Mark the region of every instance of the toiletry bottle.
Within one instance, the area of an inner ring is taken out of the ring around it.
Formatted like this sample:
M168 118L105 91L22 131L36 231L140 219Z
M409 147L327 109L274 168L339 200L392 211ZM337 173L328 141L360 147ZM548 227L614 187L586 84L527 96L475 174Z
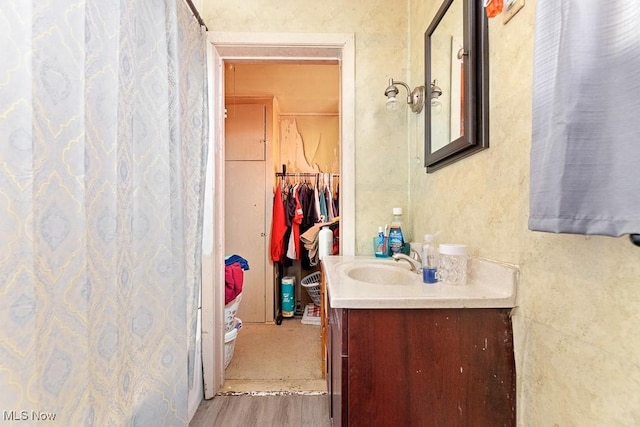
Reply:
M379 226L377 235L375 239L375 249L374 253L376 257L384 257L388 256L387 253L385 241L385 237L382 226Z
M319 231L318 238L318 256L321 261L325 256L329 256L333 254L333 233L329 226L325 226Z
M424 241L422 247L422 264L423 282L431 284L437 282L436 276L437 264L438 261L437 256L437 251L433 243L433 234L424 234Z
M402 216L402 208L398 207L393 208L393 216L389 232L388 240L389 252L391 256L397 253L403 253L408 255L410 249L408 243L409 239L405 232Z

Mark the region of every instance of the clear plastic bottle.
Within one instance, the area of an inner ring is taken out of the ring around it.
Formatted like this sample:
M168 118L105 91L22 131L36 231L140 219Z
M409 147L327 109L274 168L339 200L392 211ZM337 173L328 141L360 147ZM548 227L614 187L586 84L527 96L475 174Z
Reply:
M433 234L424 234L424 241L422 247L422 263L423 283L427 283L432 284L437 282L436 274L438 262L438 252L433 243Z
M403 213L402 208L398 207L393 208L393 216L390 227L388 239L389 253L391 256L397 253L403 253L409 256L410 249L409 244L410 238L406 232L403 222L402 213Z

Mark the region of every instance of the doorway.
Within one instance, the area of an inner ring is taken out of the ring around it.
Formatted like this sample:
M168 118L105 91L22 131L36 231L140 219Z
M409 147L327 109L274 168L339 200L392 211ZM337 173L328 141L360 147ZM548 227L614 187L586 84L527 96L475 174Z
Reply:
M210 77L209 92L211 108L211 151L213 190L213 212L209 214L213 223L213 242L210 253L204 250L202 295L203 363L205 398L212 398L224 382L224 353L223 349L224 333L223 309L224 305L224 202L225 198L224 183L224 61L242 59L251 60L338 60L340 64L340 116L341 228L340 254L353 255L355 251L355 214L354 155L355 55L353 34L233 33L209 33L209 57Z
M243 292L237 315L245 323L273 322L278 310L277 277L295 276L295 313L300 314L310 300L301 286L302 274L309 274L312 267L305 250L298 246L292 251L287 250L287 259L294 257L297 261L277 264L271 261L271 235L274 189L277 185L286 193L298 189L305 192L300 198L301 203L307 203L310 190L318 184L312 178L320 172L332 174L331 184L338 187L339 163L339 61L286 60L246 61L224 61L225 77L225 249L227 255L238 255L246 259L250 268L244 272ZM300 235L316 222L316 218L305 218L311 213L306 205L300 225ZM289 224L293 211L286 209ZM286 178L280 177L282 169L289 173Z

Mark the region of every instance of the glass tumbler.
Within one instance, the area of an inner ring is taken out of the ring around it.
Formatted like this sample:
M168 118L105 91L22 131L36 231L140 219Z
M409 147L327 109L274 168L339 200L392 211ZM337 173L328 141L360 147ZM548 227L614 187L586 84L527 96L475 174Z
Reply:
M456 244L439 244L439 260L436 275L438 282L442 284L462 286L466 285L467 275L467 252L466 245Z
M388 251L388 241L387 237L383 237L381 240L379 236L373 237L373 242L374 254L376 257L385 258L389 256Z

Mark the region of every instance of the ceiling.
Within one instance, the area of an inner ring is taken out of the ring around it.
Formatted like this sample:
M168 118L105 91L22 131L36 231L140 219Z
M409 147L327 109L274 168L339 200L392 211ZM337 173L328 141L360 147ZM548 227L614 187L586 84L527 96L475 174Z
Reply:
M225 96L276 96L281 114L339 114L339 81L340 71L337 61L303 61L235 62L225 61Z

